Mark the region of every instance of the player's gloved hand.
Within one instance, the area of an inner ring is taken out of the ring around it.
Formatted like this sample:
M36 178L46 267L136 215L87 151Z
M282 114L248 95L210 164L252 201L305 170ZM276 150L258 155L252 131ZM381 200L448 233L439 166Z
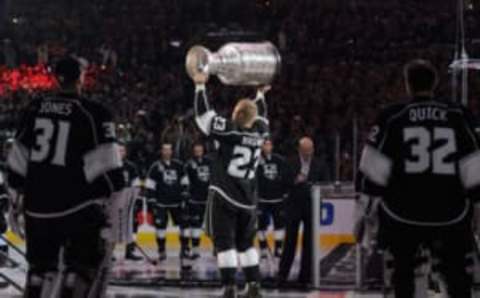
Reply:
M257 88L257 92L258 92L264 95L271 90L271 85L262 85L264 86L259 86L261 87Z
M208 74L201 72L203 73L199 72L193 76L193 80L196 85L204 85L208 82L209 76Z

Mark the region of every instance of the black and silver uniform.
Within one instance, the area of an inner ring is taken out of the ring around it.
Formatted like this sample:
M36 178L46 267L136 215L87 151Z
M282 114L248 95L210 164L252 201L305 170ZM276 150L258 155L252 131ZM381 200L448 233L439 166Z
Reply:
M282 203L288 191L288 182L287 165L285 159L280 155L274 153L267 156L262 154L257 172L258 178L258 195L260 203Z
M190 200L195 203L205 203L208 195L208 189L210 184L210 180L212 165L212 161L209 157L205 156L201 158L193 158L189 160L186 164L186 173L188 177L189 182L189 186Z
M173 159L170 161L164 161L160 160L154 163L150 168L147 175L146 186L147 191L146 195L150 204L154 204L163 207L179 207L183 201L183 195L185 190L185 186L182 180L184 176L184 166L180 161Z
M243 129L239 127L231 120L218 115L210 107L206 95L205 88L196 89L195 100L195 107L196 121L198 126L205 135L209 136L217 142L218 148L214 155L214 161L210 189L234 206L246 209L254 209L257 203L254 195L256 184L255 175L261 153L261 147L264 141L268 137L269 131L268 120L262 115L266 115L266 107L263 96L255 100L259 109L259 116L251 128L247 129Z
M54 217L69 214L93 203L96 199L109 197L111 193L121 189L124 185L124 181L121 171L122 164L115 138L115 127L111 113L99 103L84 99L80 99L76 94L64 93L54 97L48 97L31 102L28 106L22 120L8 159L9 174L8 175L9 187L24 191L25 197L25 209L27 214L33 217Z
M361 180L361 191L370 195L382 197L385 212L396 221L416 225L448 225L458 222L464 218L469 208L469 197L474 199L478 198L480 182L480 158L479 143L473 127L470 113L457 104L434 101L427 98L417 98L406 104L396 104L382 111L371 131L361 159L360 170L364 177Z

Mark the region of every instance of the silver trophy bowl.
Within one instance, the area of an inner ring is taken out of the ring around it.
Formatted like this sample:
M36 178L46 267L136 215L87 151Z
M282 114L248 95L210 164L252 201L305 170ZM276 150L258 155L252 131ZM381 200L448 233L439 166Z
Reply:
M186 68L188 75L192 78L199 73L210 75L216 75L223 84L241 86L250 85L257 86L271 83L280 70L281 62L281 58L278 50L271 42L264 42L262 43L229 43L221 47L219 51L214 53L202 46L195 46L190 49L186 58Z

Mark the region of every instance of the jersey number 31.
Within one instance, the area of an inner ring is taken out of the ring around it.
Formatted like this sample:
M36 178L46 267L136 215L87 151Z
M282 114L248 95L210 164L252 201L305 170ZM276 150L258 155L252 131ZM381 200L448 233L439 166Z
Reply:
M405 168L406 173L418 174L427 171L430 167L433 174L439 174L448 175L455 174L455 164L452 162L447 162L446 158L457 151L456 144L455 134L452 128L434 128L433 133L423 127L414 127L410 128L405 128L403 136L405 142L415 141L411 146L411 159L406 159ZM442 142L442 145L433 147L431 146L438 142Z
M55 121L45 118L36 118L34 130L38 132L36 136L35 145L31 153L31 160L35 162L44 162L50 154L51 148L54 144L54 151L51 163L58 166L65 166L66 149L70 130L70 123L65 121ZM52 140L55 130L57 130L56 139L52 145Z

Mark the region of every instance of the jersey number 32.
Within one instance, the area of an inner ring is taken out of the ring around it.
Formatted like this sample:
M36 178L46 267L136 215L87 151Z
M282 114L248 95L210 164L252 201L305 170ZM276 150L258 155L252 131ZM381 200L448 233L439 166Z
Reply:
M405 163L405 169L406 173L416 174L423 173L430 168L433 174L439 174L448 175L455 174L455 165L453 161L449 162L445 159L450 155L455 153L457 149L454 130L450 128L443 128L437 127L433 129L433 133L423 127L413 127L409 128L405 128L403 134L404 142L413 142L411 146L410 159L407 159ZM435 143L439 143L439 146L435 146Z

